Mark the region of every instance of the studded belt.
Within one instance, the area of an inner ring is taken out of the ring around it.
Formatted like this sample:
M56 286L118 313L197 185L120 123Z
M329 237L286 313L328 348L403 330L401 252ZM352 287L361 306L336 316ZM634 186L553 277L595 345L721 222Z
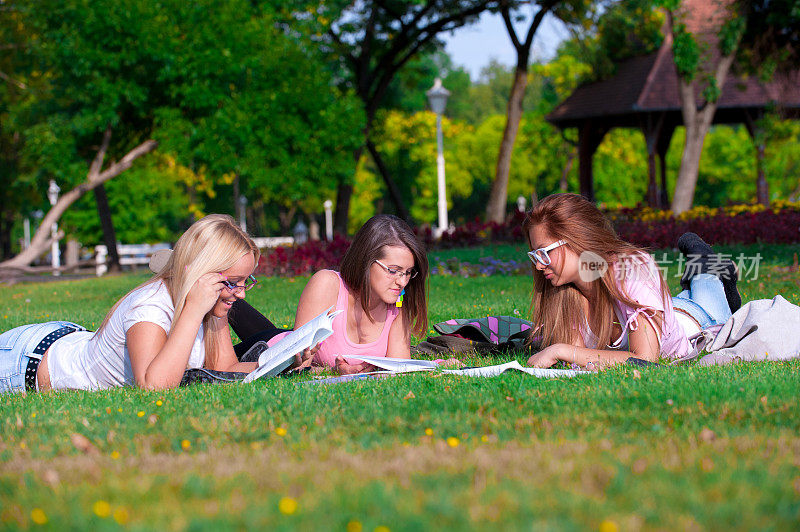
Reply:
M40 355L40 358L29 357L29 361L26 368L25 377L25 389L28 391L36 391L36 387L37 371L42 357L49 347L57 340L68 334L81 330L77 328L69 326L65 326L50 333L43 339L40 342L33 351L33 354Z

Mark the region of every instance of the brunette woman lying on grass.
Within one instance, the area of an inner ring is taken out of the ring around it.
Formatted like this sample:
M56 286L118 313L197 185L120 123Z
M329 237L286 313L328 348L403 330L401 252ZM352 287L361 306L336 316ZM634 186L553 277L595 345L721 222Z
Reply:
M256 282L252 275L260 253L251 239L236 225L231 217L223 215L209 215L193 224L180 238L161 272L127 294L114 305L96 332L91 332L72 322L57 321L18 327L0 335L0 391L63 389L99 389L125 385L132 385L157 389L177 386L187 368L206 368L224 371L252 371L257 364L238 362L228 329L228 313L234 301L244 298L245 291Z
M618 238L608 220L594 205L581 196L572 194L557 194L544 199L527 214L523 228L531 250L529 256L533 262L533 331L541 338L544 349L529 358L528 365L547 368L560 361L591 369L625 361L631 357L653 362L660 357L676 358L686 355L690 348L689 337L707 327L724 323L741 304L736 285L736 270L730 259L721 263L719 268L702 268L685 274L681 284L687 289L671 298L667 286L651 256L643 250ZM694 233L687 233L679 239L679 248L685 255L697 257L699 264L708 265L714 251Z
M357 233L341 261L340 270L320 270L312 276L301 295L295 318L295 329L331 307L342 312L333 319L333 335L321 343L314 352L313 365L334 369L343 374L371 371L373 366L347 356L381 356L409 359L412 332L421 338L427 331L426 283L428 272L428 261L424 248L406 222L393 215L377 215L366 222ZM232 329L244 340L238 349L241 354L259 340L275 342L283 331L246 302L241 300L234 304L230 319ZM459 364L454 359L447 364Z

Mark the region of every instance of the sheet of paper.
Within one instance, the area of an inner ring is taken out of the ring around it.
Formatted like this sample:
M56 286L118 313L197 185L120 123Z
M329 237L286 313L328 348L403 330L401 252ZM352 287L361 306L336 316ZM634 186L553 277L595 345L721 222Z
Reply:
M429 371L438 368L437 364L431 361L414 359L405 359L385 357L367 356L356 356L346 355L346 359L351 359L360 360L389 371L398 372Z
M534 368L522 366L518 361L512 361L504 364L481 367L461 369L445 369L441 371L446 374L476 377L490 377L497 376L507 371L512 370L520 371L532 376L543 378L574 377L583 372L579 372L575 370L542 368Z

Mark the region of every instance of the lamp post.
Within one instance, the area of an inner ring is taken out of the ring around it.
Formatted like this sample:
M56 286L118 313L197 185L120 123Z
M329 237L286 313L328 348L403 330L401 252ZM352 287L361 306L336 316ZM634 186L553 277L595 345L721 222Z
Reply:
M323 204L325 213L325 221L326 239L330 242L333 238L333 225L332 210L333 202L329 199L325 200Z
M438 227L435 233L438 238L447 230L448 224L445 175L445 164L443 150L442 117L450 92L442 86L441 79L437 78L432 88L425 92L431 109L436 115L437 139L437 165L438 187Z
M53 268L55 269L60 267L60 251L58 242L55 238L58 231L58 227L57 223L53 223L51 230L51 235L54 239L51 245L51 263ZM52 208L57 203L60 190L54 179L49 180L49 186L47 192L49 201ZM57 271L52 272L54 276L59 276L61 272Z
M246 216L246 210L247 200L246 196L243 194L238 197L239 213L239 224L241 229L245 232L247 231Z

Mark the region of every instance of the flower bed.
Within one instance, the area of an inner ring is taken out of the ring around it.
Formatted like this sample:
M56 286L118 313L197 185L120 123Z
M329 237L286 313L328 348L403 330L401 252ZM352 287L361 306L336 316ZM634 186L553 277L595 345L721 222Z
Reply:
M740 205L716 209L698 207L674 217L670 211L654 211L650 209L630 210L621 210L608 213L613 222L620 237L635 244L653 248L668 248L675 247L678 237L689 230L696 233L711 244L751 244L759 242L772 243L793 243L800 242L800 203L776 202L769 208L759 205Z
M516 274L527 275L531 273L531 263L529 260L519 261L512 260L506 261L499 260L491 257L480 257L477 264L461 261L457 258L453 258L433 264L430 271L431 275L438 275L464 277L471 277L501 275L509 275Z
M350 240L337 235L332 241L310 241L295 247L279 247L263 252L255 272L258 275L295 277L293 276L309 275L321 269L338 268L341 260L350 244Z
M606 210L621 238L637 245L652 248L674 248L680 234L689 231L695 232L710 244L800 243L800 203L775 202L768 208L761 205L740 205L721 208L696 207L676 217L669 211L657 211L647 208ZM337 268L351 241L337 235L333 241L308 242L298 247L281 247L265 252L260 261L256 273L262 275L290 276L309 275L323 268ZM476 246L500 243L524 243L522 230L523 214L518 212L505 224L485 223L476 220L465 224L446 234L438 241L434 239L430 228L418 229L417 234L429 250ZM504 274L530 271L528 262L505 262L486 257L475 264L453 260L431 265L431 274L469 276Z

